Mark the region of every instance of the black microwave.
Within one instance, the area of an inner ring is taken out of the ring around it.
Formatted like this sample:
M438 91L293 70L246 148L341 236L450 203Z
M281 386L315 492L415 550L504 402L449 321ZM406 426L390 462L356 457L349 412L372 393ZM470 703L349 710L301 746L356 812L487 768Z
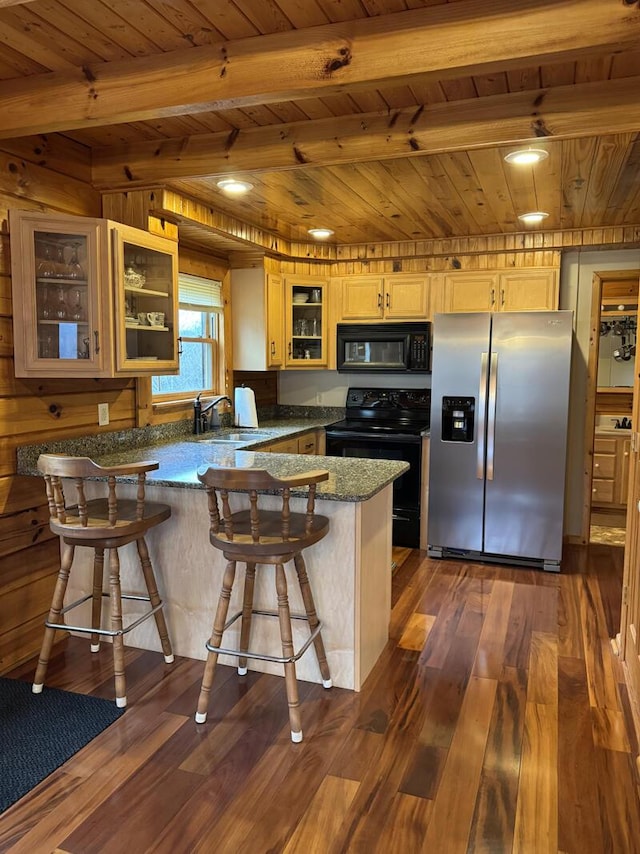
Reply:
M388 373L429 373L431 368L431 325L428 321L416 322L350 324L337 324L337 370L344 373L363 372Z

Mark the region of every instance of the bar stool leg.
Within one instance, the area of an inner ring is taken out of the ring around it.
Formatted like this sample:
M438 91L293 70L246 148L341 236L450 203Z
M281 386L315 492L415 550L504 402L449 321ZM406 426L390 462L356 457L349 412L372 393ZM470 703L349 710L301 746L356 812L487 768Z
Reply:
M111 628L114 633L113 638L113 651L116 705L120 708L125 708L127 703L124 667L124 648L121 589L120 578L120 564L117 548L111 548L109 558L109 583L111 614Z
M283 657L291 657L294 653L291 622L286 579L283 563L277 563L275 567L279 622ZM295 743L301 742L303 738L295 662L287 660L284 665L291 734L291 740Z
M245 576L243 606L239 649L246 652L249 648L255 581L256 567L256 563L247 563ZM238 675L247 675L247 658L240 656L238 662Z
M61 548L61 562L47 622L54 623L60 623L62 609L75 549L73 545L63 542ZM31 691L36 694L42 692L56 630L53 628L45 627L44 637Z
M312 592L302 552L294 555L294 562L300 586L302 596L311 631L315 629L319 623ZM314 646L322 678L322 683L324 688L332 688L332 682L321 632L320 631L314 640Z
M92 594L92 605L91 626L95 629L100 628L101 623L102 605L102 594L104 563L104 548L95 548L94 553L93 583ZM100 635L96 633L91 633L91 652L95 653L99 652L100 646Z
M136 542L139 556L145 581L151 604L153 608L162 603L157 588L157 584L154 573L145 539L141 537ZM165 663L171 663L174 661L174 657L164 614L163 608L160 608L154 615L155 620L162 647Z
M223 578L222 586L215 615L210 642L211 646L220 646L223 632L227 617L230 599L236 571L236 560L229 560L227 564ZM209 698L219 653L209 651L207 658L195 717L196 723L202 723L206 721L209 702Z

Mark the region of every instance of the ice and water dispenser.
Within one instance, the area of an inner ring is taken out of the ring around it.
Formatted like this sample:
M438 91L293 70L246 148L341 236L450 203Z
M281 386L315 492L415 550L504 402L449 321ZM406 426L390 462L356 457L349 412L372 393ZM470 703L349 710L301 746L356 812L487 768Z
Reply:
M474 441L475 397L442 397L442 441L470 443Z

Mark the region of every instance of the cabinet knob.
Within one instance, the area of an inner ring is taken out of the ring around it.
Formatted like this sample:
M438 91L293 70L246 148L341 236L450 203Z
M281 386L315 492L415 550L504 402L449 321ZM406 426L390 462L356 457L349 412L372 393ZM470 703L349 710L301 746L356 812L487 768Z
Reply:
M592 489L592 493L594 493L595 494L597 490L598 489L594 488Z
M595 463L595 468L599 468L600 466L600 464L599 463Z

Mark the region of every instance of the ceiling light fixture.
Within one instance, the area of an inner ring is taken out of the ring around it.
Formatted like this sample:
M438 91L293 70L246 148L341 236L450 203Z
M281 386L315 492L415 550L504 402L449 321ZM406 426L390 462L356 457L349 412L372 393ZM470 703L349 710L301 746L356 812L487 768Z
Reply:
M246 181L233 178L227 178L217 181L217 186L226 193L232 195L241 195L247 192L253 188L252 184Z
M524 223L530 225L538 224L550 215L546 212L534 211L518 215L518 219L519 219Z
M534 165L544 160L549 156L547 150L536 148L530 148L513 151L507 154L504 158L507 163L518 165Z
M316 227L314 228L309 228L308 233L315 239L320 239L318 240L326 239L333 235L334 231L328 228L324 227Z

